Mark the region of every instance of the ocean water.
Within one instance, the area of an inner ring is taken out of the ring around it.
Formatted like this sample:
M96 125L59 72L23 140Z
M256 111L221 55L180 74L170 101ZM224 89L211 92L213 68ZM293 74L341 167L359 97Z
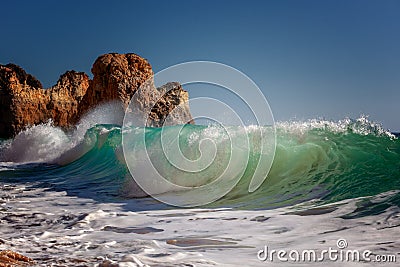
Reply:
M373 257L380 255L394 256L400 262L400 242L400 141L396 135L363 117L354 120L346 119L340 121L312 120L305 122L281 122L276 124L276 152L270 172L260 187L251 194L248 189L257 157L252 151L245 170L235 170L243 173L241 179L227 195L210 204L194 208L178 208L161 203L145 194L134 182L124 160L121 127L113 117L99 121L88 119L80 124L74 132L66 133L49 123L29 128L11 140L1 140L0 145L0 249L12 249L30 256L43 266L53 263L62 266L145 266L243 266L287 265L291 262L259 260L257 254L262 248L296 250L338 248L337 240L345 240L348 249L370 250ZM223 145L223 134L217 126L187 125L180 132L181 148L189 158L199 156L199 139L206 137L219 144L223 151L222 156L229 154L228 148ZM212 179L212 170L201 176L195 175L186 176L176 172L169 173L175 183L193 186ZM157 145L161 137L161 128L145 128L148 146L142 149L155 156L159 153ZM365 260L345 262L350 266L375 266L376 261L375 257L371 262ZM250 135L247 127L232 126L231 131L238 135ZM343 266L343 260L325 260L324 265ZM251 130L268 131L268 127L250 126ZM303 261L295 263L301 266L319 263ZM159 194L168 194L168 188L161 189ZM162 171L167 174L171 170L164 166ZM173 126L165 131L175 131Z

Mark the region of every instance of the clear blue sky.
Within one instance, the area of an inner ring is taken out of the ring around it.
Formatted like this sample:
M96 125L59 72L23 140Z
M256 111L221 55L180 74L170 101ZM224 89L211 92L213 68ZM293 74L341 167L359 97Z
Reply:
M90 73L91 66L98 55L109 52L134 52L148 59L157 71L174 64L192 60L209 60L228 64L246 73L260 86L268 99L277 120L300 119L323 117L330 119L339 119L349 116L354 118L363 113L394 131L400 131L399 105L400 97L400 1L340 1L132 1L69 1L2 1L1 8L0 64L13 62L21 66L41 80L46 87L55 83L60 74L70 69Z

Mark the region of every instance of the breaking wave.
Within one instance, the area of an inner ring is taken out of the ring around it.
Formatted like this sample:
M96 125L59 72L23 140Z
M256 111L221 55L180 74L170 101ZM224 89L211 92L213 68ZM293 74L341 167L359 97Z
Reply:
M379 125L369 121L365 116L355 120L347 119L336 122L321 120L312 120L305 122L282 122L276 124L276 151L272 168L262 186L252 193L248 192L254 163L258 158L250 153L250 158L245 170L235 170L239 173L243 173L239 182L227 196L210 205L237 207L262 208L271 208L299 203L312 199L317 199L324 202L332 202L396 190L400 188L400 140ZM103 194L108 197L121 198L138 198L146 195L134 182L126 166L121 146L122 138L119 116L103 117L100 125L88 115L77 127L75 131L67 133L49 123L31 127L22 132L12 140L2 140L0 146L0 178L15 181L24 180L45 182L66 190L87 196ZM187 142L179 143L187 158L197 158L199 153L198 146L202 139L212 139L223 148L222 157L229 154L230 146L224 146L223 132L216 126L186 125L180 132L181 138ZM175 125L167 128L145 128L147 143L142 149L151 154L159 153L157 144L160 140L162 131L174 130ZM212 173L204 171L204 176L199 175L185 176L171 169L174 183L189 186L197 186L201 182L212 180ZM232 131L239 135L251 135L250 129L264 130L269 127L250 126L250 127L232 126ZM112 106L104 106L104 114L116 114L108 111ZM396 205L400 205L399 194L395 194L394 201ZM164 166L162 171L168 173L169 169ZM163 189L159 193L168 193L168 189ZM146 177L150 182L153 177Z

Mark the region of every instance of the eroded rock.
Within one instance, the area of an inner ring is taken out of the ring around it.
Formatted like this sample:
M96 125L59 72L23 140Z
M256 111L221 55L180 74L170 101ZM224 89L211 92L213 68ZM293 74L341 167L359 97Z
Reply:
M112 53L100 56L95 62L92 68L93 81L84 72L68 71L61 75L56 85L48 89L43 89L41 83L34 77L15 64L0 65L0 138L10 138L29 126L48 122L50 120L57 126L67 129L73 127L87 111L104 102L117 101L126 109L132 97L141 86L140 94L135 108L151 107L147 126L161 127L164 123L168 125L193 123L188 104L188 93L177 83L169 83L156 90L153 81L153 72L151 66L146 60L135 54L122 54Z

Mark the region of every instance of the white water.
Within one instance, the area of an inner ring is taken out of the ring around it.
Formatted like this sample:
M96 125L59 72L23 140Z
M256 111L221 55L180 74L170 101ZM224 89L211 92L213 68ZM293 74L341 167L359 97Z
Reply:
M122 125L124 113L122 107L117 103L111 102L98 106L87 113L76 126L74 130L68 133L53 125L51 121L43 124L29 127L17 135L13 140L9 140L0 144L0 161L4 162L25 163L48 163L67 164L77 159L87 152L93 145L93 140L84 140L87 130L98 124L109 124ZM336 122L332 121L314 119L303 122L294 121L292 122L280 122L275 125L279 129L300 136L312 129L326 129L333 132L344 133L350 130L355 133L362 135L372 134L388 136L392 138L397 138L392 134L386 130L378 123L373 122L368 119L368 116L362 115L357 120L352 120L347 118ZM199 136L194 133L189 142L193 142L197 140ZM210 131L214 129L211 126Z
M0 191L0 219L2 223L0 250L10 248L33 258L42 266L58 263L69 266L76 265L78 260L87 265L109 266L107 262L113 262L117 266L276 266L280 261L264 262L257 259L257 252L266 245L271 249L299 250L312 249L319 251L332 247L337 249L336 242L339 238L345 238L349 249L370 250L375 254L395 254L398 258L400 232L392 229L400 224L399 209L393 207L378 216L369 216L356 219L343 219L339 217L354 210L358 200L349 200L314 209L312 202L280 209L259 211L243 211L223 209L191 209L163 210L136 212L126 211L123 204L97 203L89 199L69 197L62 192L54 192L27 186L3 186ZM345 266L376 266L375 263L348 262ZM344 266L343 262L324 261L324 266ZM375 201L381 201L395 192L388 193L374 197ZM296 266L307 266L311 263L296 263ZM288 266L284 261L280 266Z
M84 115L80 121L71 132L65 132L60 128L53 125L52 121L42 124L29 127L25 130L19 133L14 139L0 145L0 161L4 162L25 163L54 163L63 165L71 162L79 158L92 148L94 140L84 140L85 135L89 129L98 124L114 124L121 125L124 114L121 105L116 102L110 102L98 106Z
M321 119L312 119L305 121L293 121L277 122L276 126L283 131L299 135L301 135L313 129L328 130L334 133L347 133L350 131L357 134L362 135L366 135L373 134L377 136L387 136L391 138L397 138L390 131L385 129L381 124L370 120L368 115L361 115L360 117L354 120L349 118L347 118L337 121L333 121Z
M351 199L337 203L316 207L316 200L289 207L267 210L194 209L148 210L158 207L152 199L126 200L122 203L100 203L90 199L69 196L63 191L59 192L31 183L5 185L0 182L0 219L1 225L0 250L11 249L35 259L40 267L55 264L66 266L84 265L89 266L271 266L289 266L288 262L263 262L257 259L257 252L265 246L275 250L285 249L302 251L312 249L321 251L330 247L337 249L336 241L341 238L345 238L349 249L370 250L375 255L395 255L400 261L400 230L400 209L395 206L388 206L382 214L349 219L341 218L357 209L368 198ZM95 123L89 119L76 131L81 133L68 135L49 125L42 125L30 128L12 141L5 143L6 147L15 149L15 155L9 153L9 161L25 161L29 162L33 160L69 162L78 157L93 144L87 139L82 139L82 134ZM319 122L297 123L277 126L282 130L297 134L299 138L309 129L332 127L344 132L352 123L332 123L320 121ZM374 262L341 262L325 261L323 266L385 266ZM371 203L391 203L384 200L399 193L392 190L370 198ZM10 170L16 166L14 162L1 162L0 169ZM363 133L379 133L380 128L371 127ZM196 143L200 136L193 136L188 140ZM309 266L310 262L300 262L295 266ZM32 146L36 148L25 154L26 146ZM148 211L134 212L130 210L138 210L138 205ZM313 263L315 267L322 263ZM13 155L22 158L12 158ZM393 263L387 266L397 266ZM106 132L100 134L106 136Z

